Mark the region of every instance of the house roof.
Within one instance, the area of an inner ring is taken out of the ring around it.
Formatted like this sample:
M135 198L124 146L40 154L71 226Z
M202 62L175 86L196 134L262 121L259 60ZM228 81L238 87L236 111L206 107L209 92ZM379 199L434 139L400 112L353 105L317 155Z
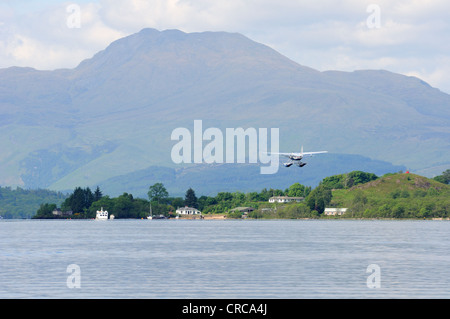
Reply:
M198 210L198 209L190 207L186 207L188 206L184 207L181 207L176 210Z
M281 196L274 196L269 199L304 199L304 197L297 197Z

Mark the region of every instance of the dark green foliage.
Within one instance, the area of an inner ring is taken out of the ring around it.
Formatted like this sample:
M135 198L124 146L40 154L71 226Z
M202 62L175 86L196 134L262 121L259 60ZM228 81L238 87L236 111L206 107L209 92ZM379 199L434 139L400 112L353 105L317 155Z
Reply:
M94 193L94 199L92 200L96 201L100 200L103 196L103 195L99 187L97 185L97 187Z
M149 187L148 196L150 201L154 201L159 202L157 203L163 202L167 199L169 195L166 189L162 183L155 183L155 184Z
M450 184L450 169L448 169L441 174L441 175L434 177L434 180L438 181L445 184Z
M322 185L320 185L312 191L308 196L306 199L306 203L309 208L310 208L312 212L314 210L321 214L323 213L325 208L327 207L330 202L332 198L332 193L330 189Z
M285 191L285 195L292 197L304 197L308 196L311 191L311 187L307 187L299 183L295 183L289 187L290 188Z
M176 209L180 207L186 206L184 200L180 197L176 197L174 198L170 198L169 201L170 205Z
M324 178L320 184L329 189L347 189L357 185L366 183L377 179L378 177L376 174L359 171L353 171L347 174L336 175Z
M186 192L185 197L184 204L189 207L198 208L198 200L195 194L195 191L191 188L189 188Z
M53 211L56 209L56 205L55 204L51 204L45 203L46 204L41 204L34 218L47 218L45 219L52 218L57 218L53 215Z
M77 187L72 194L70 194L68 198L62 203L61 208L62 211L71 211L75 214L79 214L83 213L91 206L94 201L94 195L89 187L82 189L81 187Z
M293 219L314 218L318 218L318 214L317 211L311 211L309 207L304 203L295 203L286 205L281 206L256 210L248 214L248 218L263 219Z

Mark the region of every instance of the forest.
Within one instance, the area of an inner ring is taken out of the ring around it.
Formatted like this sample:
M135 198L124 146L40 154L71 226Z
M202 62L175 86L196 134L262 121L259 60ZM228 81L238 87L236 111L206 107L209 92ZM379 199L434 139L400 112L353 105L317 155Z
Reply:
M36 211L39 207L41 203L46 202L54 203L60 205L66 197L66 194L58 192L42 189L29 190L18 187L14 189L10 187L0 187L0 217L6 219L19 219L30 218L36 214Z

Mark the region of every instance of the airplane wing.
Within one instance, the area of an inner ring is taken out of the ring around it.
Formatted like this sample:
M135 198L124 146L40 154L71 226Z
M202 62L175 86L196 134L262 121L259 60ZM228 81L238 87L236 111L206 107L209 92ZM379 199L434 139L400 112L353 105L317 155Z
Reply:
M281 153L267 152L263 152L266 154L273 154L285 156L311 156L317 154L329 153L327 152L329 151L318 151L314 152L307 152L299 153L295 152L289 153Z
M265 154L272 154L284 156L290 157L288 156L298 156L301 154L299 153L283 153L267 152L262 152Z
M329 153L327 152L329 151L317 151L315 152L303 152L302 155L305 156L311 156L317 154Z

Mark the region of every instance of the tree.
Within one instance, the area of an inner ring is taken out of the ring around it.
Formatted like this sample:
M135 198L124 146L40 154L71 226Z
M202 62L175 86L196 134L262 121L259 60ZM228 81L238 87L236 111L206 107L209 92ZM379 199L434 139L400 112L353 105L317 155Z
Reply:
M343 174L339 174L341 175L335 175L327 177L324 178L321 183L324 187L331 189L340 189L344 188L344 181L345 175Z
M180 197L176 197L171 200L171 205L175 208L177 208L185 206L184 200Z
M304 187L306 186L299 184L301 183L293 183L289 188L287 192L287 195L291 197L306 197L309 193L311 191L311 187Z
M44 203L46 204L41 204L36 214L33 218L38 218L36 219L43 218L54 218L53 214L53 210L57 209L55 204Z
M442 183L446 184L450 184L450 169L448 169L441 174L441 175L434 177L434 181L435 180Z
M94 202L100 200L103 196L102 191L101 193L100 189L98 185L94 193L94 200L93 200Z
M75 213L82 213L85 209L89 209L94 200L94 196L89 188L83 189L81 187L77 187L74 191L63 203L61 208L65 211L71 210Z
M85 202L85 198L83 190L79 187L77 187L74 191L70 198L69 196L70 202L70 206L74 214L75 213L79 213L83 211Z
M226 201L231 201L233 198L232 194L229 192L219 192L216 196L216 198L217 202Z
M117 198L114 203L114 211L116 215L117 213L117 217L122 218L136 218L133 213L132 208L133 210L133 198L132 194L124 193L118 197Z
M167 199L169 195L166 189L162 183L155 183L154 185L149 187L148 196L150 201L155 201L159 203Z
M353 171L349 173L348 174L348 178L352 179L352 185L364 184L365 183L378 179L378 176L372 173L369 173L361 171Z
M352 171L351 173L345 174L336 175L324 178L321 183L324 187L331 189L343 189L341 188L347 189L353 186L366 183L377 179L379 177L374 174L361 171Z
M352 211L359 213L362 213L368 201L367 197L366 196L363 191L359 190L358 189L355 193L355 195L352 201Z
M307 205L310 209L312 211L314 210L321 214L323 213L326 207L330 202L332 198L332 194L331 190L327 188L322 185L320 185L314 189L308 196L306 199L306 203Z
M83 190L84 194L84 208L88 209L92 204L94 201L94 195L88 186L87 188Z
M186 192L185 197L184 204L189 207L198 208L198 200L195 194L195 191L191 188L189 188Z

